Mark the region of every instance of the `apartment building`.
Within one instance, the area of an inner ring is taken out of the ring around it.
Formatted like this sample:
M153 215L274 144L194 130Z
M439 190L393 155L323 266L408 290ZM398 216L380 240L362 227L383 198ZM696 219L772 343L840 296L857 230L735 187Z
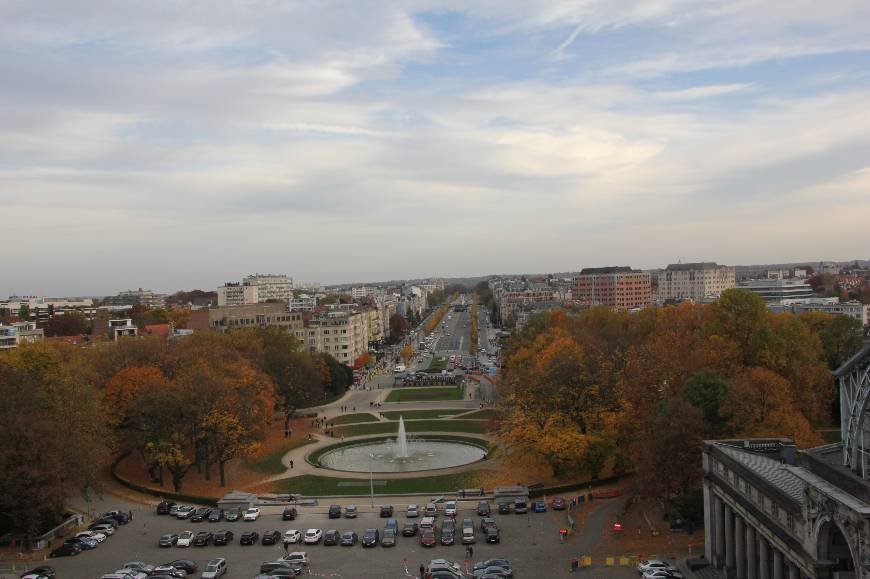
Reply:
M92 331L92 337L99 339L108 339L112 341L116 341L120 338L125 337L134 337L138 336L138 328L130 318L112 318L111 315L115 313L111 308L117 308L120 306L111 306L108 308L101 308L97 311L93 320Z
M520 291L509 291L501 294L499 304L500 315L505 322L514 319L516 312L521 309L527 308L533 304L540 303L549 303L557 300L552 289L544 286Z
M134 306L141 305L150 309L159 308L165 308L167 295L154 292L151 290L147 290L140 287L138 290L129 290L120 292L114 296L110 296L106 298L106 304L113 306Z
M305 337L303 316L301 312L292 312L288 311L287 305L282 303L255 303L232 306L227 306L191 311L188 321L188 327L194 330L204 330L209 329L223 333L231 330L254 327L276 327L284 329L303 341Z
M0 324L0 350L15 348L23 344L34 343L38 343L44 341L44 333L42 329L38 329L35 322L27 321L22 322L16 322L9 325L4 325Z
M788 298L781 303L768 303L768 309L777 313L784 312L798 313L805 312L819 312L837 315L844 315L859 321L864 328L870 326L870 304L866 304L856 301L841 302L839 298L833 297L810 298L797 300Z
M24 305L29 309L31 319L44 322L54 315L75 311L79 311L91 318L95 312L94 300L90 298L55 298L31 296L11 296L5 300L0 300L0 314L16 315Z
M296 297L291 297L288 301L288 306L291 311L312 312L317 308L317 298L315 295L301 294Z
M218 307L231 306L236 306L250 304L255 304L261 301L259 297L259 286L245 282L240 283L234 282L228 282L217 288L217 295Z
M628 267L612 266L611 267L585 268L573 279L572 297L575 302L588 307L601 305L616 310L627 310L644 307L651 305L651 282L650 273L632 269Z
M258 274L260 273L247 276L243 280L243 285L253 286L257 286L257 301L262 302L267 302L271 300L289 301L293 296L293 278L286 275L280 274Z
M368 346L370 333L369 326L369 315L363 312L358 312L335 310L314 316L309 322L307 329L306 345L311 353L321 352L330 354L339 361L347 365L352 365L360 355L368 351Z
M658 274L657 302L662 303L669 301L691 300L697 303L716 301L724 290L736 287L735 267L720 266L713 262L701 262L699 263L671 264L663 271Z

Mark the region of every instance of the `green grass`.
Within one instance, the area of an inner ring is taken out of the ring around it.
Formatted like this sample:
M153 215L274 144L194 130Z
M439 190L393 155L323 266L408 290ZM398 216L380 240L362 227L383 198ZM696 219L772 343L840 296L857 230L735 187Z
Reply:
M434 494L453 492L463 488L472 488L480 485L481 475L485 475L486 471L467 472L436 476L387 480L386 485L375 487L375 493L380 495L409 493ZM274 483L274 492L284 494L288 493L301 494L305 496L340 495L366 495L369 491L368 486L338 486L339 482L350 481L365 482L365 479L357 479L337 478L314 475L304 475L280 480Z
M282 462L282 458L288 451L316 442L313 440L299 439L281 445L253 462L248 462L246 465L249 470L269 474L278 474L283 473L286 469Z
M394 438L387 436L381 437L374 437L361 440L342 441L316 450L309 454L305 459L312 464L318 464L320 457L326 453L344 447L392 440ZM486 448L488 451L492 451L492 446L488 440L454 435L433 434L422 437L428 440L438 440L462 442Z
M406 432L420 432L435 431L485 433L487 429L487 422L478 420L444 419L440 420L413 420L405 423ZM391 421L372 424L362 424L352 425L340 428L340 432L347 436L355 436L385 434L392 434L398 431L398 421Z
M462 416L461 419L493 419L497 417L497 411L490 409L481 410L468 414Z
M437 371L446 370L448 365L448 357L441 357L433 356L428 367L428 371Z
M463 397L463 390L459 387L424 387L422 388L404 388L392 390L385 401L389 402L429 401L444 400L461 400Z
M367 413L355 413L340 416L329 420L328 423L337 425L367 422L378 422L378 418L371 414Z
M401 415L407 420L418 419L430 419L439 418L443 416L451 416L468 411L464 409L429 409L425 410L390 411L383 413L385 417L391 420L398 420Z

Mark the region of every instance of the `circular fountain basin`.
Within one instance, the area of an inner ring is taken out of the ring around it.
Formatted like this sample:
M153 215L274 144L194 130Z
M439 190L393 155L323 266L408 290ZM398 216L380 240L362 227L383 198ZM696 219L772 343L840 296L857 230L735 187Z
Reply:
M410 472L453 467L468 464L483 459L487 451L482 447L456 441L426 440L408 440L408 456L403 458L396 457L396 442L390 441L364 443L343 447L324 453L318 460L320 465L328 469L355 472L369 472L388 473Z

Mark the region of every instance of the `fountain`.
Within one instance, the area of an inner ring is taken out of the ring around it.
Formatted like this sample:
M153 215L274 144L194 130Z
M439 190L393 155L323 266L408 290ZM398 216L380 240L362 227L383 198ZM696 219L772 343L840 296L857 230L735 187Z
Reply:
M400 415L399 421L397 443L397 448L394 454L395 458L403 459L408 458L409 454L407 437L402 415Z

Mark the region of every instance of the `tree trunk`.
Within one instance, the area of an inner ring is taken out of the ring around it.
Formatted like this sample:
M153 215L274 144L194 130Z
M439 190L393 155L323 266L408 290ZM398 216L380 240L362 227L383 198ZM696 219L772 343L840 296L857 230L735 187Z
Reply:
M292 413L293 412L285 412L284 417L284 431L286 434L289 430L289 425Z
M162 464L159 467L158 473L159 479L159 485L162 487L164 484L164 468Z
M173 480L173 486L176 493L181 492L182 486L183 476L185 475L178 473L174 472L172 476Z
M212 465L210 458L207 454L205 460L205 478L206 482L211 480L211 463Z
M219 463L220 487L226 487L225 465L226 461L222 460Z

